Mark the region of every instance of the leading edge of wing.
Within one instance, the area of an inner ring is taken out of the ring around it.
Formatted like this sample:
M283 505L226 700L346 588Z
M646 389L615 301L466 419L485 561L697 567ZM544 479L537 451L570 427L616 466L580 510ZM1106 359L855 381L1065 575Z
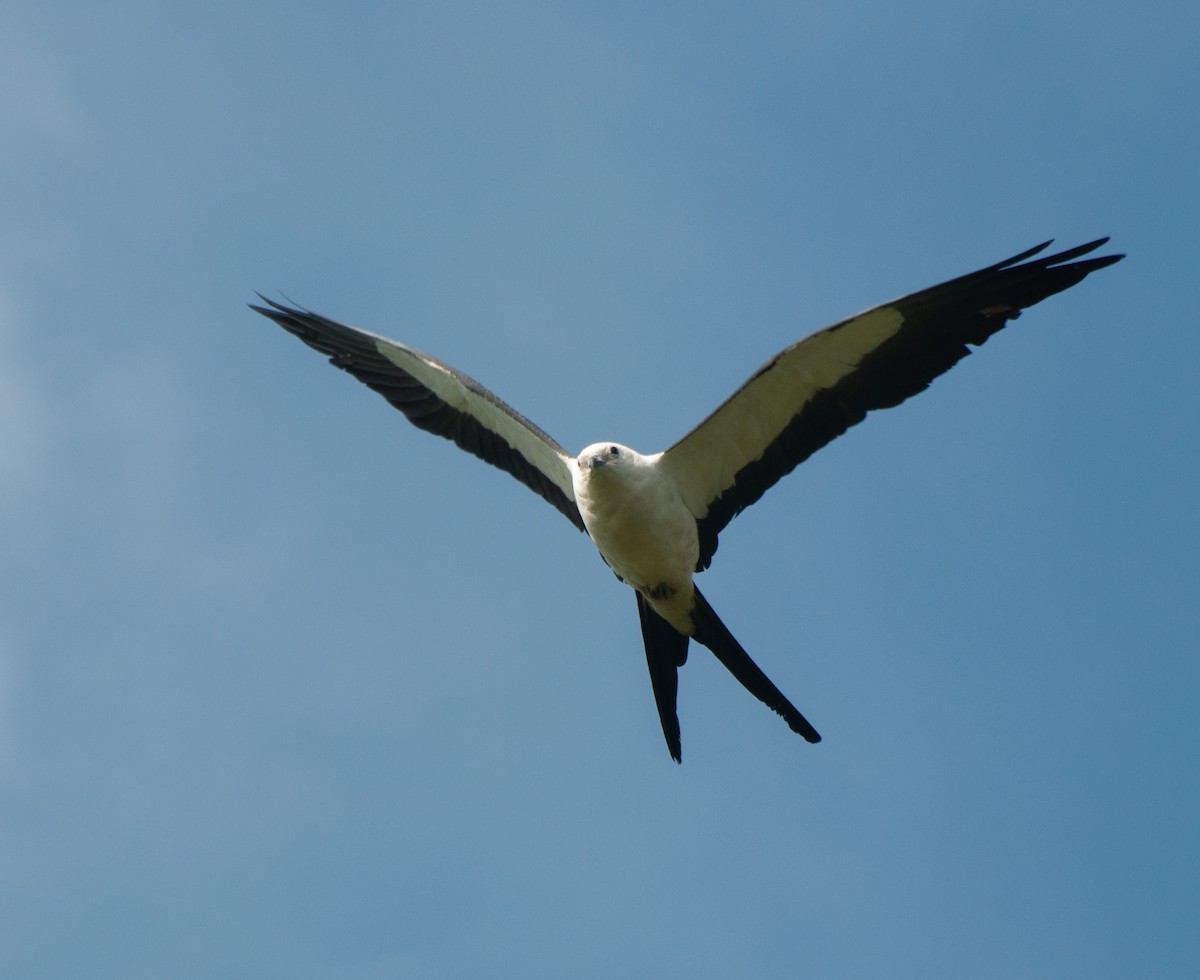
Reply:
M251 309L270 319L314 349L330 357L330 362L380 394L419 428L453 441L457 446L508 473L544 498L581 530L585 528L574 499L569 455L556 441L474 379L415 349L306 310L284 306L258 294L266 306L251 305Z
M882 305L821 330L783 350L765 364L709 416L665 452L660 464L672 474L701 531L698 571L708 566L717 546L717 536L730 520L804 460L863 419L870 410L892 407L919 392L998 330L1028 307L1081 281L1090 273L1121 260L1122 254L1073 261L1109 241L1106 237L1062 252L1026 262L1050 245L1049 241L994 265Z

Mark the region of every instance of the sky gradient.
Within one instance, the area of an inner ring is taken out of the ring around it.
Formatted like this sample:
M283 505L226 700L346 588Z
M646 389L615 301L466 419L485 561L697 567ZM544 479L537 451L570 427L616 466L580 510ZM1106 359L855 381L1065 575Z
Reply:
M7 3L0 15L0 925L0 975L18 977L1086 977L1186 976L1200 973L1200 781L1194 724L1200 704L1198 296L1200 11L1178 3L612 3L248 3ZM829 322L1055 238L1063 248L1106 234L1128 259L1029 311L915 400L871 418L815 456L728 527L702 589L734 634L825 738L807 746L696 646L679 682L684 765L669 761L653 705L633 597L562 517L510 477L415 429L380 399L245 307L259 290L420 348L476 377L572 451L606 438L652 453L674 442L776 351Z

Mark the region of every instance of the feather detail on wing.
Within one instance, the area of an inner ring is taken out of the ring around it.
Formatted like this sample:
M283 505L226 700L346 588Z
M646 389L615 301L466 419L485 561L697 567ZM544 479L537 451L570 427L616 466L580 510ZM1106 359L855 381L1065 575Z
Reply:
M1028 307L1081 281L1090 273L1121 260L1116 254L1072 262L1107 242L1106 238L1028 262L1051 243L1046 243L984 269L893 301L821 330L782 351L763 366L706 419L665 452L659 465L671 474L697 521L700 537L699 571L708 566L716 549L719 531L793 468L876 409L892 407L926 388L929 384Z
M575 502L570 468L572 459L556 441L472 378L427 355L403 345L301 309L290 308L261 297L267 305L251 307L329 358L331 362L386 398L416 426L453 441L456 445L510 474L544 498L580 529L585 528Z

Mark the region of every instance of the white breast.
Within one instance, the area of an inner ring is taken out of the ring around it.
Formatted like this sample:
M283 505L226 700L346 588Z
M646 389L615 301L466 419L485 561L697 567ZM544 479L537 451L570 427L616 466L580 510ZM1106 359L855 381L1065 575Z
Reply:
M684 504L672 479L655 465L662 455L642 456L621 446L602 463L588 465L593 450L612 449L611 443L585 449L575 470L574 487L577 505L594 543L610 567L631 586L655 598L666 599L677 593L690 599L692 573L698 560L699 548L695 518Z

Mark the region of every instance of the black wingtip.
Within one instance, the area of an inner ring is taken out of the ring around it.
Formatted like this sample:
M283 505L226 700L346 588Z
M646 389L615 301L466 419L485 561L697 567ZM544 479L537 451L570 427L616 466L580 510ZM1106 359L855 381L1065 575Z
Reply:
M1061 265L1081 256L1092 252L1104 245L1111 239L1108 235L1086 243L1040 259L1039 263L1048 268ZM1119 257L1108 256L1101 259L1090 260L1090 262L1104 261L1109 265L1109 260L1116 261Z
M1091 253L1109 242L1112 236L1104 236L1064 251L1041 257L1029 264L1045 269L1061 266L1081 256ZM1055 239L1050 239L981 271L987 273L1009 269L1041 253L1053 243ZM1124 253L1087 260L1088 271L1092 271L1112 264L1124 258Z
M271 299L255 290L255 294L264 305L260 305L252 303L247 304L250 309L257 313L282 324L286 320L294 320L306 316L312 316L311 312L301 307L295 306L288 306Z
M1054 239L1049 239L1035 246L995 264L984 271L998 271L1022 262L1043 251L1053 243Z

